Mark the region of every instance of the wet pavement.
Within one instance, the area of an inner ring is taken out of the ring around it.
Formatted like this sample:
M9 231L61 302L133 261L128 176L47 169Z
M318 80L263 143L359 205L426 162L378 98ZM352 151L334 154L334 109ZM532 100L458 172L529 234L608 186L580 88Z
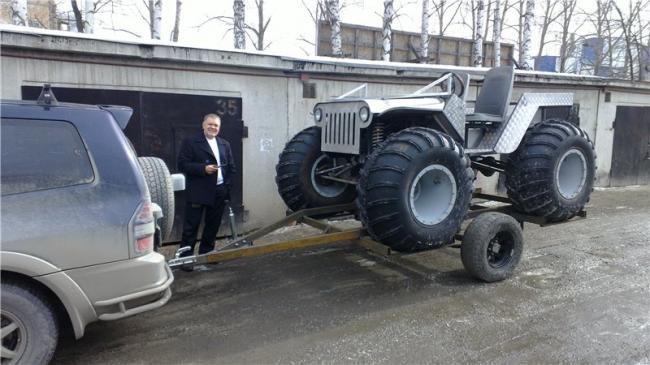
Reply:
M388 259L351 244L339 244L212 265L191 273L177 272L171 302L157 310L119 321L90 324L82 340L63 340L53 364L124 363L268 364L379 363L395 364L450 363L588 363L649 364L650 360L650 186L595 190L588 208L588 219L542 228L526 223L524 256L512 279L493 284L478 283L463 270L459 249L451 247ZM282 231L281 236L302 236L308 231L299 227Z

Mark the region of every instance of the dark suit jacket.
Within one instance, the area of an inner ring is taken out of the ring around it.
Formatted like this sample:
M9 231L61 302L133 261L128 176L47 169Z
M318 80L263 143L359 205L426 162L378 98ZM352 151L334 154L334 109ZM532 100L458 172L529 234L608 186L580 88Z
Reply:
M179 170L186 175L186 201L190 203L201 204L213 206L215 204L217 184L217 173L209 175L205 173L205 165L217 164L217 160L212 151L203 133L201 133L188 138L183 141L177 161ZM222 138L216 136L220 160L222 165L221 170L226 188L230 189L236 170L233 156L229 142Z

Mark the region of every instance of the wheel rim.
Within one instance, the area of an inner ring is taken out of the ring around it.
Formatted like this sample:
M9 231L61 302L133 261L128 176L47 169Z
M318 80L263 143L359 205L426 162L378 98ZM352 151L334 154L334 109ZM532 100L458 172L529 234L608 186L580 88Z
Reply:
M333 198L342 194L346 189L348 185L344 183L321 178L322 174L319 171L329 170L338 166L336 159L333 159L326 155L320 155L315 161L312 167L310 177L311 175L311 184L319 195L329 198Z
M22 321L17 317L11 313L2 310L1 315L1 328L2 346L0 350L1 356L1 364L14 364L18 362L24 354L26 346L26 330Z
M574 198L582 191L586 181L587 171L587 164L584 155L580 150L575 149L571 149L563 154L558 165L555 178L560 195L566 199L570 199Z
M512 260L514 249L514 237L509 233L504 231L499 233L489 241L487 249L487 261L491 268L501 268L508 265Z
M434 225L445 219L453 209L457 193L457 186L455 180L451 171L444 166L440 165L430 165L422 170L416 177L411 186L409 197L411 210L416 219L421 223L427 225Z

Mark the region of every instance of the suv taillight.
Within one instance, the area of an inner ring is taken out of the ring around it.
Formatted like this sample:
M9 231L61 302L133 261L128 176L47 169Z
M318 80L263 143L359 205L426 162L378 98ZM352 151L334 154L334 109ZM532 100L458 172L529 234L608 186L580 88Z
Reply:
M154 218L152 209L152 205L149 199L146 199L136 213L133 226L134 248L135 254L139 256L151 252L153 248L155 228Z

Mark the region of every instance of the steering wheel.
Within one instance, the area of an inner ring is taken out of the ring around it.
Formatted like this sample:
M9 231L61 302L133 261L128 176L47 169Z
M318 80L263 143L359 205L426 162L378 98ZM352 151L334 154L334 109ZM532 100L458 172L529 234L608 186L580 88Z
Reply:
M464 94L465 88L464 81L462 77L458 74L453 72L446 72L439 77L442 78L448 76L446 75L451 75L451 88L450 92L456 95L462 99ZM443 82L443 89L445 89L447 84Z

